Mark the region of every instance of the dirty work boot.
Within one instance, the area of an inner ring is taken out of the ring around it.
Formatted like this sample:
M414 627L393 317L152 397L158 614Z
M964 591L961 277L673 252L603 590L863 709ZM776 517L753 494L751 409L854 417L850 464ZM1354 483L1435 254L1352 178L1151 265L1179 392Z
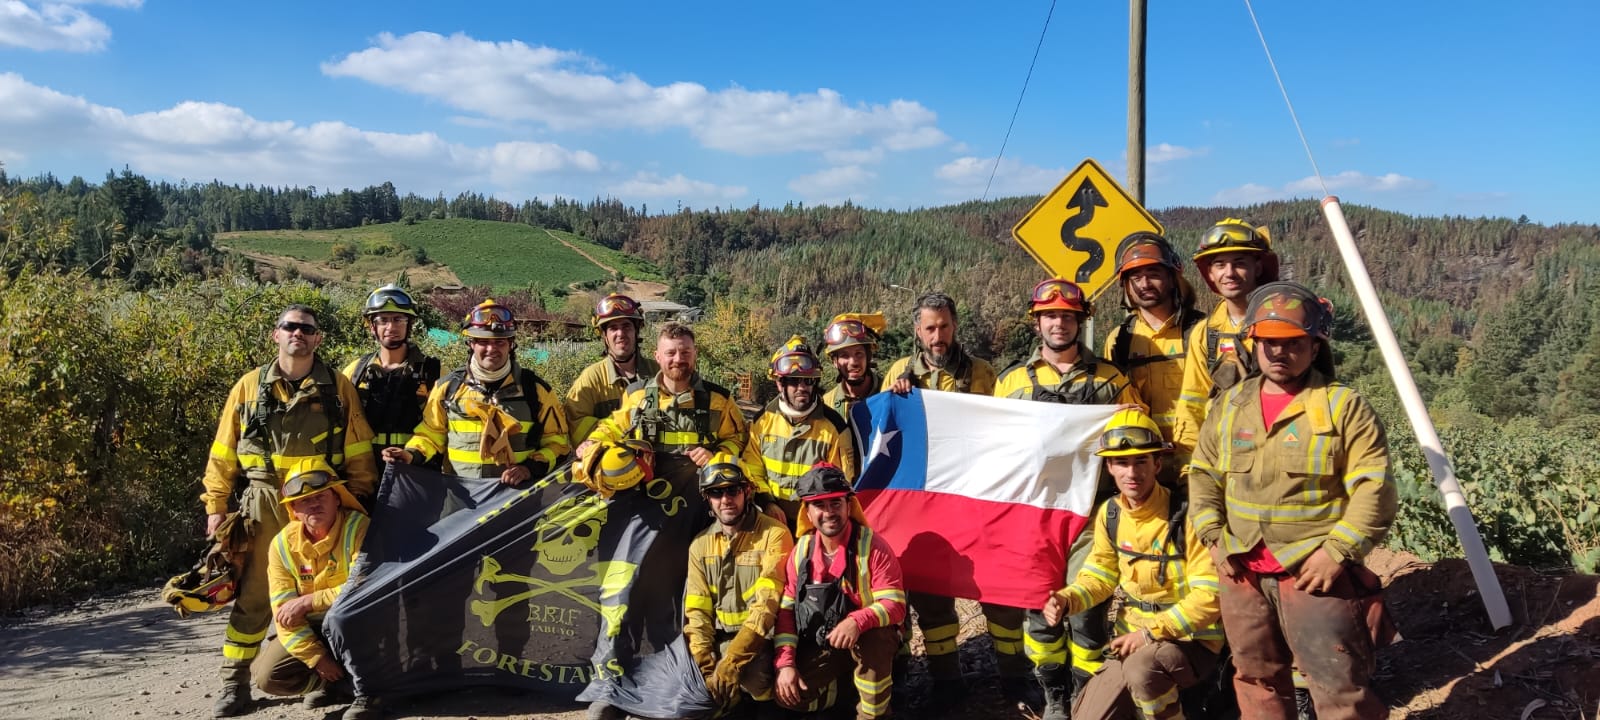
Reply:
M325 685L302 696L302 704L307 708L320 708L350 702L354 692L346 680Z
M222 687L216 697L213 707L213 716L217 718L233 717L243 714L250 708L252 701L250 683L249 664L238 666L225 666L222 672Z
M350 706L341 714L341 720L377 720L383 716L382 706L377 697L365 695L357 695Z
M1297 715L1297 720L1316 720L1317 716L1312 698L1307 688L1296 687L1294 692Z
M1067 668L1057 663L1047 663L1037 667L1034 673L1043 692L1044 707L1041 713L1041 720L1069 720L1070 716L1069 704L1071 693L1071 678Z
M596 701L590 704L586 712L586 720L624 720L627 716L625 712L620 709L601 701Z

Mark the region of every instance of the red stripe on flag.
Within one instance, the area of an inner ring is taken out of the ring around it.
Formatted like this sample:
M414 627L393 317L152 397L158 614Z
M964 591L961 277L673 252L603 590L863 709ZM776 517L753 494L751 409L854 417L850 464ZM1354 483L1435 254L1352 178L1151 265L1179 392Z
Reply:
M891 489L862 491L859 495L870 527L891 546L898 557L908 590L1032 609L1041 609L1048 594L1066 585L1067 554L1073 538L1087 526L1088 518L1061 510L1048 510L1028 505L974 499L947 493Z

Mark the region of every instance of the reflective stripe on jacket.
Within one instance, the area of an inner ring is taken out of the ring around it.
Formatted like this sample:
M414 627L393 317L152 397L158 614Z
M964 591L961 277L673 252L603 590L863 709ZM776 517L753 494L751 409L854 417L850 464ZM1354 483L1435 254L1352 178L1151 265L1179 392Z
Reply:
M1101 504L1094 516L1092 548L1074 582L1061 591L1067 598L1067 615L1077 614L1108 600L1119 585L1136 603L1123 604L1115 622L1117 635L1148 629L1156 640L1197 641L1217 652L1225 642L1220 622L1219 586L1217 574L1208 550L1194 537L1192 527L1185 523L1185 559L1166 562L1165 584L1156 581L1160 567L1156 560L1138 558L1119 551L1118 547L1151 555L1172 555L1176 549L1168 540L1170 492L1158 483L1144 505L1134 510L1120 495ZM1118 538L1109 537L1106 516L1109 503L1119 504Z
M226 514L235 476L242 472L254 479L269 480L269 462L279 487L293 465L304 459L331 456L331 463L356 497L367 498L374 492L377 473L371 445L372 432L361 411L360 397L351 382L318 360L310 373L295 384L283 378L275 361L265 368L270 391L283 410L268 416L265 443L243 437L247 425L256 412L262 368L252 369L234 384L224 404L204 472L201 499L207 514ZM343 447L329 449L329 438L337 435L338 428L329 428L321 387L334 386L343 410Z
M704 381L697 373L690 378L690 390L676 395L661 389L659 373L643 384L626 393L620 409L597 424L589 439L613 444L625 438L648 439L642 424L647 404L654 401L659 437L654 441L655 451L682 454L695 447L703 447L713 452L722 451L738 457L742 454L745 441L745 419L725 389ZM710 442L702 442L694 397L697 393L706 396L708 404L706 422Z
M1215 385L1211 367L1215 362L1232 363L1242 372L1233 335L1239 332L1239 326L1230 316L1227 303L1219 303L1206 319L1192 328L1188 338L1189 349L1184 360L1182 385L1176 410L1173 441L1181 454L1193 453L1198 434L1205 417L1212 390ZM1221 333L1215 353L1209 353L1206 340L1208 330ZM1244 342L1245 352L1249 353L1253 343Z
M407 449L418 452L427 460L444 451L447 472L464 477L499 477L505 466L483 455L486 418L470 411L474 406L494 408L511 415L520 431L510 436L511 464L525 464L536 461L549 470L571 449L567 436L566 417L556 395L541 383L531 383L532 387L525 387L524 378L530 374L515 366L496 390L490 392L464 368L467 377L459 383L452 398L445 397L451 385L448 379L437 382L424 410L423 422L416 427L414 437L407 443ZM534 391L538 406L538 418L532 417L526 394Z
M1124 373L1149 409L1149 413L1160 428L1165 439L1173 442L1183 381L1185 364L1185 343L1180 322L1180 313L1175 312L1159 330L1151 327L1139 313L1135 313L1129 340L1129 360L1160 357L1165 359L1138 364ZM1123 327L1119 326L1108 335L1104 347L1108 353L1115 346ZM1203 338L1198 350L1204 352Z
M394 368L384 368L375 356L362 370L362 357L356 357L341 372L356 388L362 403L363 414L374 433L372 444L375 450L390 447L404 447L411 437L434 384L438 379L438 361L426 355L413 343L408 343L406 363ZM381 386L386 392L380 395L375 385ZM402 393L403 397L391 397L390 393ZM361 369L361 377L356 376Z
M1064 378L1051 363L1044 360L1040 349L1036 348L1027 361L1007 370L997 383L992 394L996 397L1019 399L1033 399L1035 385L1027 370L1032 367L1040 385L1046 389L1070 397L1077 397L1084 383L1093 382L1089 404L1131 404L1143 406L1141 398L1127 378L1110 363L1093 357L1084 346L1079 345L1079 361ZM1094 371L1092 377L1086 372L1084 359L1093 359Z
M691 655L698 661L703 657L714 657L719 633L735 633L744 628L763 636L770 634L775 624L780 598L784 562L793 546L793 540L784 524L752 509L744 523L731 537L722 532L719 525L713 524L694 539L689 549L688 572L685 590L685 634Z
M1270 427L1263 427L1260 394L1263 378L1251 377L1218 397L1202 427L1189 474L1190 520L1201 543L1219 544L1229 555L1246 552L1263 540L1282 566L1292 572L1317 548L1325 548L1338 560L1360 561L1387 534L1397 511L1397 492L1392 480L1384 427L1373 409L1354 389L1331 380L1313 368L1307 384Z
M847 577L843 588L846 595L859 608L848 615L863 632L872 628L897 626L905 620L907 608L903 577L899 563L890 547L857 519L849 523L859 530L854 555L855 567L842 569ZM798 655L795 610L800 586L808 582L827 582L840 577L828 569L815 531L802 533L784 566L785 583L778 613L775 641L776 652L775 667L794 667ZM802 557L810 557L811 578L798 579ZM833 564L841 566L847 553L841 552ZM859 518L859 510L853 510L853 515ZM851 504L860 507L852 497Z
M290 523L273 539L268 556L268 591L274 616L284 603L305 595L312 595L312 606L307 619L317 618L326 613L342 591L355 556L359 553L369 525L367 516L359 512L341 508L333 527L322 540L313 542L305 534L302 523L297 520ZM327 651L312 631L310 621L288 627L275 620L277 636L289 653L310 667Z
M756 420L751 423L742 461L747 476L760 492L782 500L795 501L798 481L816 463L827 462L839 467L851 483L857 476L857 465L852 436L842 418L819 402L798 422L792 424L774 399Z
M608 417L621 407L621 401L631 380L618 372L616 364L609 356L586 367L572 384L565 396L565 409L570 430L570 441L575 446L583 442L600 421ZM654 361L639 354L636 363L637 377L649 378L659 371Z

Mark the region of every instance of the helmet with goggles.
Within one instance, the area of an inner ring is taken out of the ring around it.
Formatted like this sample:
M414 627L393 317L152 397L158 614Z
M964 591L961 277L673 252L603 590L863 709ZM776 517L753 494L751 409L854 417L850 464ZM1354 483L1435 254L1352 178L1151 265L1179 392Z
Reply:
M1167 452L1172 449L1171 444L1165 442L1155 421L1147 413L1137 409L1122 409L1113 415L1100 436L1096 455L1103 457L1118 457Z
M641 326L644 318L641 304L631 297L617 293L612 293L598 300L596 306L592 322L596 329L601 329L608 323L619 320L630 320Z
M491 299L487 299L470 311L464 320L464 326L461 334L466 337L482 339L515 338L515 323L513 314L510 308L500 304Z
M1091 312L1091 308L1081 288L1073 282L1057 278L1051 278L1037 284L1032 293L1029 310L1030 315L1036 315L1043 312L1061 310L1075 312L1087 317Z

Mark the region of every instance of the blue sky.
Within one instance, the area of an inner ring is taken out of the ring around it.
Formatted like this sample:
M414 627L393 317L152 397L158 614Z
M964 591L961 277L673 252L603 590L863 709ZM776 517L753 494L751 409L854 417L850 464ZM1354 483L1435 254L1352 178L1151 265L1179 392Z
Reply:
M532 196L615 197L653 209L838 202L902 209L981 197L1050 2L570 3L271 3L0 0L0 159L10 174L101 177L123 164L152 177L342 189L392 181L403 191L428 195L476 189L515 202ZM1256 9L1329 187L1345 201L1418 214L1529 216L1539 222L1600 222L1600 145L1592 117L1600 106L1600 62L1591 48L1600 3L1576 0L1525 3L1258 0ZM1147 206L1239 204L1286 197L1321 197L1241 1L1151 0L1149 17ZM1044 193L1084 157L1094 157L1119 177L1125 172L1127 6L1118 2L1060 2L990 197Z

